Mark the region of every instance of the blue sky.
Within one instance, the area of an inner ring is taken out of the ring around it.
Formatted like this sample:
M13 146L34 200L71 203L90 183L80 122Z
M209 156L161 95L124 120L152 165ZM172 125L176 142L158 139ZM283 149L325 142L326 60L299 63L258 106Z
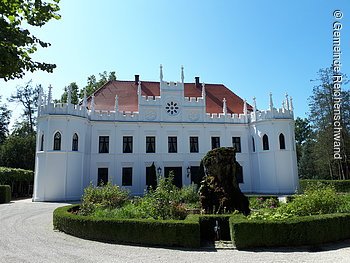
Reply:
M337 8L343 12L341 36L342 60L342 72L350 74L350 0L329 1L272 1L247 1L229 0L225 1L181 0L177 1L135 0L122 1L108 0L93 1L79 0L61 0L61 20L51 21L41 28L31 30L38 37L52 44L49 48L39 50L35 55L36 60L58 64L53 74L42 72L29 73L22 79L5 82L0 80L0 89L3 101L13 93L17 85L22 85L31 78L35 84L41 84L45 87L52 83L54 98L59 98L64 87L74 81L81 87L85 86L87 77L105 71L116 71L117 78L121 80L132 80L135 74L140 74L141 80L159 80L159 64L163 64L164 79L170 81L180 80L180 67L184 65L186 82L193 82L195 76L199 76L204 83L222 83L252 104L252 97L256 96L259 110L268 108L268 94L272 91L275 105L280 106L286 92L294 98L295 116L305 117L308 110L307 98L311 95L313 85L319 69L330 66L332 61L332 26L335 19L332 14ZM15 111L14 116L18 115L20 106L10 105Z

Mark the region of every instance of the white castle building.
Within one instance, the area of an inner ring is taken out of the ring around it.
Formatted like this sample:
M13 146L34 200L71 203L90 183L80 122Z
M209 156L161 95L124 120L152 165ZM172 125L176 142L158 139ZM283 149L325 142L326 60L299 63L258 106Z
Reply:
M257 109L255 97L251 106L222 84L203 84L197 76L194 83L184 83L183 66L181 70L181 81L175 82L164 81L161 65L159 82L141 81L138 74L133 81L109 81L87 99L85 95L81 105L72 105L70 91L68 91L68 101L64 104L53 104L50 86L47 96L42 92L39 97L35 177L33 201L42 201L79 200L85 187L91 182L95 185L102 181L108 181L129 189L133 195L142 195L149 184L150 165L154 162L160 175L165 176L172 170L175 174L174 183L179 186L197 183L200 160L211 149L224 146L235 146L237 150L236 158L242 167L240 186L244 193L294 193L298 187L292 98L288 99L288 95L279 110L274 107L271 93L269 109L263 111Z

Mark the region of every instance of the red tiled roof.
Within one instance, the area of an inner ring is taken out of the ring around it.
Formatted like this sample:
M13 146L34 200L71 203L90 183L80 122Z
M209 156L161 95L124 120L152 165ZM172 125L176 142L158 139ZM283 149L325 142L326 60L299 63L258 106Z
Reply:
M115 108L115 96L118 95L118 103L119 111L127 111L138 112L137 84L133 81L121 81L117 80L115 81L109 81L94 93L95 110L100 110L113 111ZM206 109L207 113L222 113L223 102L223 98L226 98L227 110L228 113L243 113L243 109L244 101L238 96L222 84L205 84L206 98ZM142 96L160 96L160 82L142 81L141 84ZM194 83L185 83L185 97L201 97L202 87L198 86ZM247 107L248 111L252 111L252 108L248 103ZM91 96L88 99L88 106L90 109Z

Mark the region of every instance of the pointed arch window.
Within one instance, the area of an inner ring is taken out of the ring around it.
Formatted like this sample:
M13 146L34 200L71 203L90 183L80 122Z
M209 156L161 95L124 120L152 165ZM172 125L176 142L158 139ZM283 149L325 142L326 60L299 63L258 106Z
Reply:
M54 136L54 141L53 150L57 150L57 151L61 150L61 134L60 132L56 132Z
M263 150L269 150L269 145L268 136L265 134L263 137Z
M42 134L40 140L40 151L43 151L44 145L44 134Z
M72 140L72 151L78 151L78 137L77 133L74 133Z
M285 144L285 138L282 132L279 136L279 141L280 149L286 149Z

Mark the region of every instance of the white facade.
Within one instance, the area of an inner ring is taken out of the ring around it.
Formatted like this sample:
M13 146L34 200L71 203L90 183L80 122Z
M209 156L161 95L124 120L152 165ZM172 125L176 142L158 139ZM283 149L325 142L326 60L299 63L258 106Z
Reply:
M160 168L163 176L168 167L181 167L178 180L184 185L190 184L192 176L188 168L198 167L202 158L212 147L212 137L220 137L220 146L232 146L232 137L240 137L241 152L236 154L237 161L243 166L243 183L239 184L244 193L294 193L298 187L298 183L294 131L293 107L288 98L281 109L274 108L270 96L270 110L258 111L254 99L253 111L248 112L246 102L241 114L228 114L223 101L223 113L214 115L206 112L206 95L204 83L202 89L202 96L198 98L185 98L184 93L184 82L164 82L161 74L160 89L160 96L150 98L141 95L141 84L138 89L138 112L119 112L118 107L118 98L116 98L115 111L94 111L94 96L88 110L86 106L86 97L81 106L71 104L68 93L68 104L55 104L51 102L51 91L49 90L48 99L43 100L41 93L37 130L37 145L34 192L33 201L48 201L79 200L85 187L91 182L96 185L101 171L107 172L108 181L129 189L133 195L142 195L146 188L146 168L154 162L157 168ZM123 153L123 140L125 136L132 137L132 153ZM155 153L146 153L146 137L155 137ZM177 153L169 153L168 137L176 137ZM190 152L190 137L198 137L198 152ZM108 138L108 153L100 153L101 149L100 138ZM268 137L268 149L263 149L263 135ZM127 178L123 182L123 168L129 168ZM76 133L78 145L73 146L73 137ZM54 138L58 133L62 138L56 140L56 151ZM284 147L280 139L281 133L284 138Z

